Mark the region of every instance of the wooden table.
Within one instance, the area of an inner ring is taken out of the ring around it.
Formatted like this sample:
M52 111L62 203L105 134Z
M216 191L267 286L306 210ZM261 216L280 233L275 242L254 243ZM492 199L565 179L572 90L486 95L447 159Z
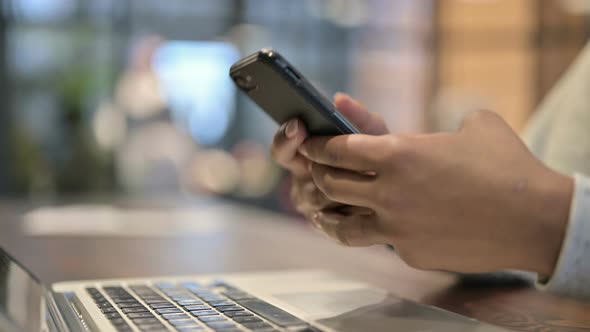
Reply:
M152 200L137 202L117 199L117 205L127 208L144 207L176 210L189 207L198 211L209 211L208 217L221 225L211 232L155 236L136 235L132 233L114 236L100 235L31 235L24 231L22 218L17 217L32 208L16 202L0 203L0 244L19 259L44 281L49 282L79 279L179 275L207 273L304 268L320 268L336 271L346 276L372 283L411 300L434 305L490 323L521 331L590 331L590 304L539 292L534 287L519 285L465 285L458 282L456 277L447 273L418 271L407 267L393 252L382 247L360 248L346 248L330 242L299 220L254 209L208 200L193 202L156 203Z

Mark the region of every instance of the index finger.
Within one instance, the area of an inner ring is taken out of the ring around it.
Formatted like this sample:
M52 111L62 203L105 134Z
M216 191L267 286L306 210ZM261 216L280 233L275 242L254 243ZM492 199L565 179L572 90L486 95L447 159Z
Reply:
M302 144L299 150L304 156L313 162L333 167L362 172L378 170L381 158L384 152L384 141L383 136L373 136L358 134L352 135L342 135L331 137L310 137Z

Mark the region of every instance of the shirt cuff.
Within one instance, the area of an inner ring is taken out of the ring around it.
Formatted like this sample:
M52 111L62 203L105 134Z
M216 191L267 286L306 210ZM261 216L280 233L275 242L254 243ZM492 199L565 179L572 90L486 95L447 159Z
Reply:
M569 219L565 237L562 246L561 250L553 275L547 280L537 282L537 286L542 289L554 293L571 297L590 299L590 178L579 174L574 174L574 192L570 209Z

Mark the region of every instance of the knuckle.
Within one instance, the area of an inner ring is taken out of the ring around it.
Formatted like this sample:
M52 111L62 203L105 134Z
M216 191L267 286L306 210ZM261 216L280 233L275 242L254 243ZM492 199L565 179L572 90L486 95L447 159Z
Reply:
M385 136L385 140L383 145L382 153L378 157L380 162L384 162L388 164L396 164L399 162L412 158L414 154L414 150L409 142L409 138L398 136Z
M391 141L390 150L391 155L390 156L395 158L396 159L405 159L411 156L413 151L413 150L410 143L408 138L405 138L399 137L396 139Z

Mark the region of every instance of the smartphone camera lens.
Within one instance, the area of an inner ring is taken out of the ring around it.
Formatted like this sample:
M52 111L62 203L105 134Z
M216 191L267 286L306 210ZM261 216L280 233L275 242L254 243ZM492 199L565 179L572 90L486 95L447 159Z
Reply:
M245 76L239 75L235 77L235 81L238 86L243 90L247 92L257 89L258 86L254 80L252 76L248 75Z

